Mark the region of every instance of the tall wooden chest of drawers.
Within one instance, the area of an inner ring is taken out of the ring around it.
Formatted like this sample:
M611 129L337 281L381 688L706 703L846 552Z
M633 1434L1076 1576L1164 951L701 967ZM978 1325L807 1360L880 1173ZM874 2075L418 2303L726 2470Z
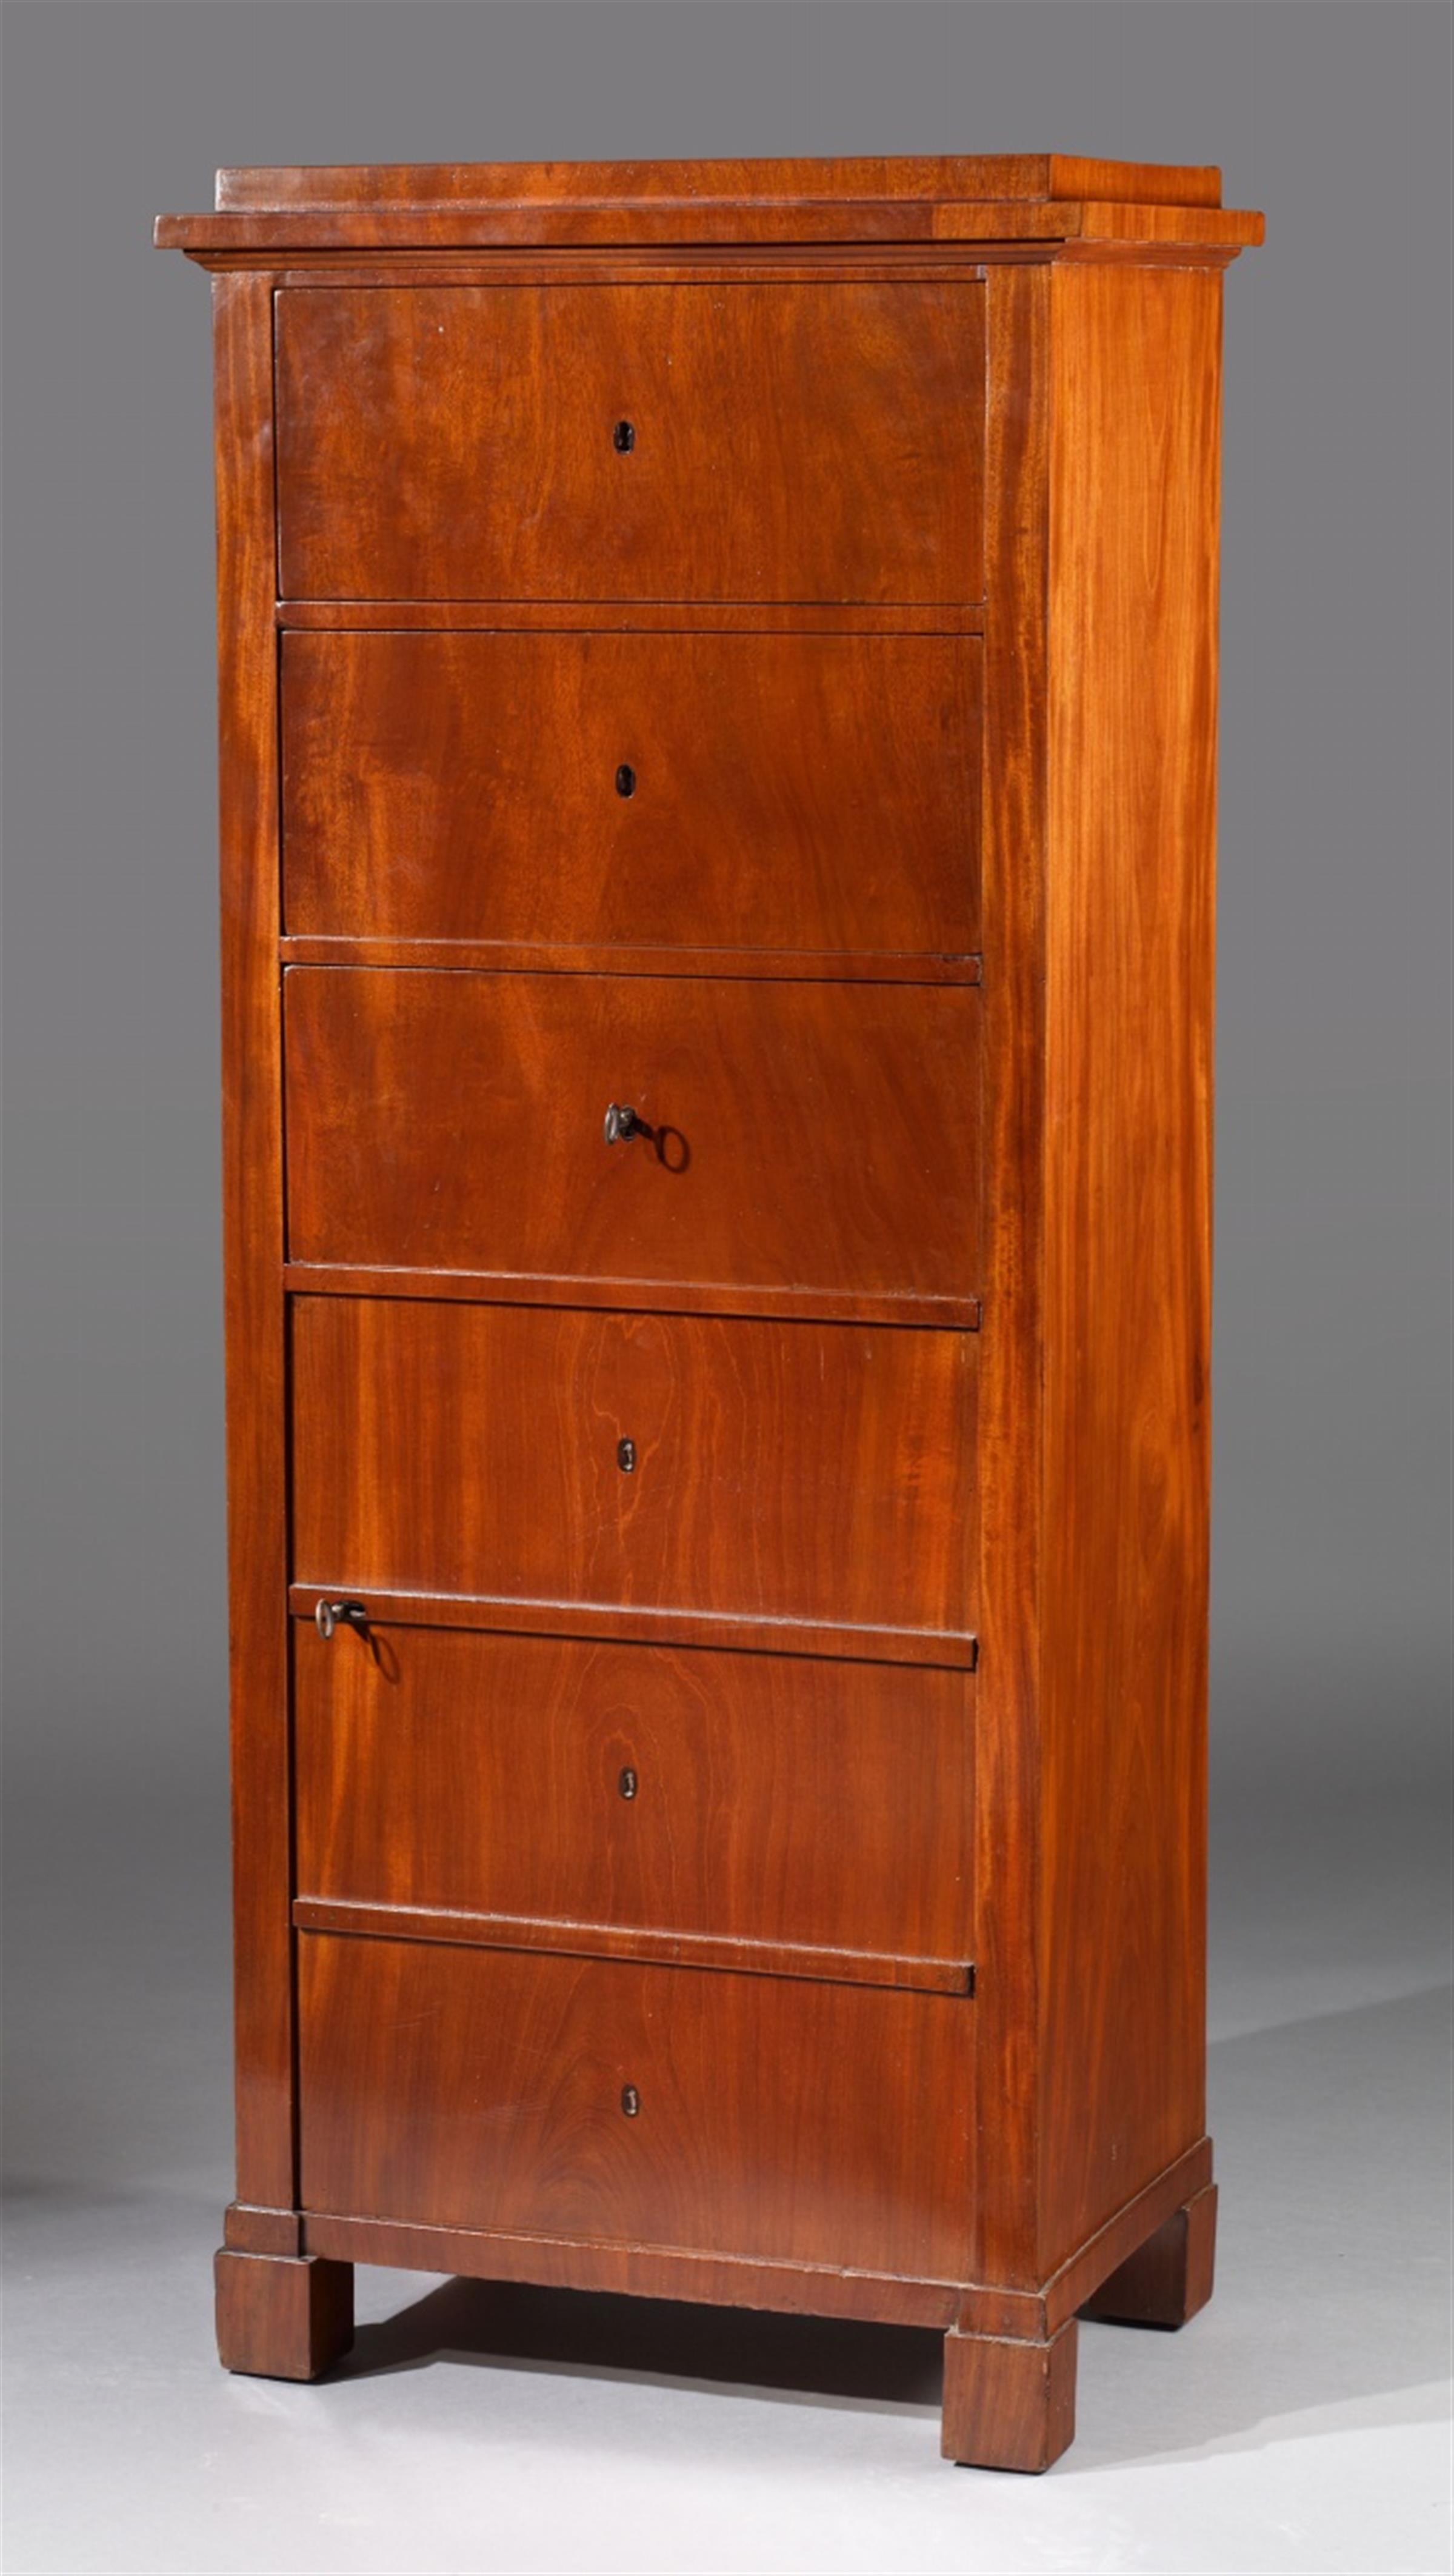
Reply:
M1203 2100L1210 1073L1221 271L1261 221L1222 209L1217 172L1041 158L223 172L215 212L157 226L214 274L220 608L227 1323L239 2188L217 2264L220 2349L233 2370L311 2377L348 2346L356 2261L940 2327L949 2458L1038 2469L1072 2436L1077 2314L1177 2324L1209 2294L1215 2203Z

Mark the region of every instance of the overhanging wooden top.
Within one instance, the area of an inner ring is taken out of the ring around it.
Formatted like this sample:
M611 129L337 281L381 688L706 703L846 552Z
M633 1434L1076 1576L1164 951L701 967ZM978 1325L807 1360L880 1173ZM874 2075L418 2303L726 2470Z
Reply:
M1142 243L1228 255L1263 238L1261 215L1222 208L1219 170L1104 161L1057 155L917 157L226 169L217 172L215 212L157 218L156 244L207 253L488 248L513 245L729 242L911 243L993 241Z

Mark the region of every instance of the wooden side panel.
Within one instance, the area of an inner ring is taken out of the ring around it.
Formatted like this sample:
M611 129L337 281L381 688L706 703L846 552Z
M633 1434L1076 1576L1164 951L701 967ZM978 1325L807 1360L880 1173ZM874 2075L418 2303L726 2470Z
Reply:
M963 1996L905 1995L846 1985L308 1933L300 1936L302 2190L310 2211L845 2266L923 2279L966 2276L971 2226L973 2003Z
M980 285L820 283L805 285L288 288L278 298L279 510L284 593L288 598L489 598L963 602L980 597L984 351Z
M1040 2256L1043 2273L1202 2133L1204 2092L1205 1680L1207 1630L1210 1127L1221 278L1217 274L1080 267L1055 274L1051 582L1051 706L1046 1191L1057 1217L1047 1259L1042 1730Z
M974 1336L955 1332L304 1296L294 1301L294 1551L298 1583L550 1603L696 1609L749 1617L962 1634L969 1623L963 1532L972 1525Z
M282 644L285 912L292 934L624 946L971 953L976 945L981 644L975 638L936 634L409 632L289 633Z
M964 1963L973 1957L969 1838L973 1684L964 1674L890 1665L398 1627L324 1640L303 1621L295 1629L297 1885L303 1897L679 1932Z
M961 1322L978 1288L974 1236L977 1209L974 1068L980 998L975 988L645 977L490 975L296 966L286 976L289 1245L295 1262L478 1272L495 1278L614 1283L624 1300L689 1283L788 1292L810 1311L815 1295L943 1300L945 1321ZM645 1129L608 1145L602 1123L609 1103L631 1104Z
M1040 1644L1040 1475L1042 1266L1045 1218L1042 1183L1045 804L1045 550L1049 305L1048 271L1008 267L992 271L989 288L990 389L988 443L986 706L981 1274L984 1284L979 1393L981 1666L976 1741L977 2036L983 2101L994 2104L994 2151L982 2168L980 2279L1016 2288L1035 2284L1035 1812Z
M267 278L239 274L214 280L215 444L218 538L224 1221L230 1664L235 1935L234 1966L238 2200L260 2206L294 2205L292 1998L289 1892L286 1439L279 936L271 290Z

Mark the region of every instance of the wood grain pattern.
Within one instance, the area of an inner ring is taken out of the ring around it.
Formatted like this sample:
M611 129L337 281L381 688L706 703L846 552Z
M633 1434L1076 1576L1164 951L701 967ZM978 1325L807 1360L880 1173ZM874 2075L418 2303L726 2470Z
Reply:
M248 2254L297 2256L303 2252L297 2208L266 2209L235 2201L228 2205L224 2218L224 2249Z
M1215 276L1082 270L1054 279L1054 368L1050 556L1050 884L1046 934L1046 1198L1058 1211L1046 1263L1045 1601L1040 1889L1040 2270L1049 2271L1138 2185L1204 2130L1210 1173L1220 282ZM1089 1980L1074 1965L1083 1944L1117 1973Z
M258 2205L291 2207L294 2202L292 1970L287 1914L289 1831L285 1493L286 1453L280 996L275 950L279 932L276 643L271 631L273 524L271 299L265 282L240 278L213 283L220 795L223 1228L225 1301L229 1659L234 1925L234 2024L238 2198Z
M1077 2313L1173 2326L1210 2294L1217 2199L1203 2117L1209 1127L1220 276L1262 219L1222 207L1216 172L1022 157L224 173L216 214L157 227L215 272L239 2174L218 2280L220 2350L231 2368L307 2376L341 2346L354 2260L928 2324L946 2332L944 2447L950 2458L1038 2470L1071 2438ZM316 1634L320 1599L362 1599L367 1633ZM603 1144L607 1099L636 1108L653 1137Z
M285 920L289 933L581 944L968 952L976 948L980 645L967 639L894 636L389 633L288 634L282 664ZM633 772L630 793L617 789L622 765Z
M973 1963L916 1958L901 1954L742 1938L712 1932L668 1931L648 1926L570 1921L554 1916L507 1915L298 1897L291 1917L297 1929L508 1951L551 1951L579 1958L632 1960L657 1964L965 1996L973 1993Z
M278 479L282 591L299 597L485 597L964 601L979 598L984 295L978 286L834 286L288 290L277 297ZM634 448L618 454L612 436L622 418L634 425Z
M955 1672L392 1627L324 1640L302 1623L295 1630L296 1885L302 1897L564 1920L570 1926L651 1927L818 1951L880 1952L961 1971L974 1950L970 1871L973 1683Z
M449 246L607 244L619 258L657 242L679 257L692 244L851 248L923 245L947 236L979 238L1003 252L1023 241L1073 241L1091 228L1111 234L1153 224L1188 256L1223 240L1235 246L1262 240L1261 216L1221 209L1220 173L1214 169L1146 165L1061 155L1014 155L603 164L518 164L219 173L218 212L158 218L155 239L207 260L328 250L336 258L372 248L399 258Z
M1204 2136L1125 2202L1105 2224L1084 2240L1057 2270L1032 2290L1013 2290L986 2278L965 2288L955 2323L968 2332L1015 2340L1045 2341L1076 2313L1085 2312L1097 2289L1179 2210L1206 2189L1212 2174L1212 2144Z
M527 1274L304 1262L288 1264L283 1275L289 1292L536 1305L566 1305L651 1312L829 1320L914 1328L978 1329L980 1300L956 1295L934 1296L902 1291L833 1291L805 1286L771 1287L693 1280L670 1282L563 1274Z
M255 2254L223 2248L214 2259L218 2355L225 2369L246 2374L305 2381L319 2377L353 2342L353 2270L349 2262Z
M729 2254L700 2255L652 2243L628 2245L536 2233L416 2225L321 2212L302 2214L302 2237L309 2252L347 2262L366 2262L488 2280L515 2281L800 2314L946 2328L954 2318L959 2294L953 2281L926 2281L860 2268L762 2261Z
M878 2273L686 2253L654 2244L616 2247L568 2237L410 2225L327 2213L304 2213L300 2231L305 2250L340 2260L386 2263L402 2268L775 2310L961 2330L993 2340L1044 2345L1074 2316L1094 2280L1146 2235L1146 2210L1166 2207L1161 2183L1168 2184L1174 2209L1178 2190L1195 2192L1208 2155L1203 2148L1127 2207L1122 2220L1090 2242L1082 2259L1060 2273L1041 2296Z
M808 635L819 639L982 636L985 614L983 603L940 602L922 605L856 603L643 601L441 600L277 600L273 619L280 629L312 634L491 634L503 640L543 634L641 636L668 634L703 637ZM983 282L977 269L969 282Z
M977 1291L975 1086L978 997L971 989L730 981L493 976L294 967L284 977L289 1251L294 1262L468 1270L499 1282L547 1280L564 1303L576 1279L610 1282L626 1295L689 1283L791 1293L810 1312L817 1294L963 1301ZM649 1130L606 1144L602 1122L609 1103L629 1103Z
M293 1300L293 1567L299 1585L479 1593L537 1603L701 1608L745 1615L963 1631L969 1610L962 1533L972 1514L973 1336L951 1333L305 1297ZM617 1466L621 1439L635 1442L635 1471Z
M1103 2321L1179 2329L1210 2300L1214 2281L1217 2187L1211 2183L1178 2210L1108 2277L1085 2305L1084 2314Z
M281 964L367 965L468 971L585 974L744 977L755 980L978 984L982 980L981 957L907 952L864 953L664 946L561 946L557 944L283 936L278 943Z
M572 161L219 169L215 177L217 210L271 212L285 209L392 205L408 212L450 205L625 202L634 208L658 198L679 203L712 199L737 205L785 199L828 202L898 198L934 201L1095 198L1188 206L1221 204L1221 173L1216 167L1138 163L1052 154L710 158L689 160Z
M1078 2327L1073 2319L1045 2342L1003 2341L952 2329L946 2337L942 2453L959 2464L1033 2473L1044 2472L1069 2445L1074 2435Z
M371 1582L364 1607L371 1622L516 1635L563 1636L593 1642L631 1642L862 1662L900 1664L973 1673L979 1644L973 1632L892 1623L856 1623L840 1615L827 1619L656 1606L641 1603L597 1605L580 1601L398 1590ZM316 1621L319 1599L337 1596L336 1584L294 1583L288 1595L294 1617Z
M306 2209L473 2228L487 2227L928 2275L963 2272L971 2246L972 2057L964 1998L891 1994L839 1985L309 1934L299 1935L301 2186ZM622 2111L627 2086L640 2097L633 2117Z
M1036 1822L1040 1664L1040 1463L1044 1393L1042 1268L1047 1217L1043 1188L1046 622L1045 533L1051 314L1048 273L1007 268L991 278L988 305L992 385L987 448L987 561L995 610L986 637L986 757L983 842L983 910L987 968L982 1007L982 1317L978 1428L980 1554L976 1583L984 1645L976 1738L977 2038L985 2096L996 2101L997 2153L981 2172L984 2277L1015 2289L1039 2282L1036 2230Z

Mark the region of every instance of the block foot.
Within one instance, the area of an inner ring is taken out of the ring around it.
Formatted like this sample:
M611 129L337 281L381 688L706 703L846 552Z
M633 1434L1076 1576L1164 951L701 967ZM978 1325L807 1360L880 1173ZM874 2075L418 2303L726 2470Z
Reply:
M353 2265L319 2258L254 2255L223 2249L215 2258L217 2343L221 2362L231 2372L293 2380L318 2378L353 2342Z
M1213 2286L1218 2189L1212 2183L1179 2209L1114 2272L1081 2310L1082 2315L1099 2321L1173 2328L1181 2326L1209 2301Z
M1020 2342L952 2330L946 2335L942 2443L943 2456L959 2464L1033 2473L1044 2471L1066 2450L1074 2435L1077 2336L1074 2318L1044 2342Z

